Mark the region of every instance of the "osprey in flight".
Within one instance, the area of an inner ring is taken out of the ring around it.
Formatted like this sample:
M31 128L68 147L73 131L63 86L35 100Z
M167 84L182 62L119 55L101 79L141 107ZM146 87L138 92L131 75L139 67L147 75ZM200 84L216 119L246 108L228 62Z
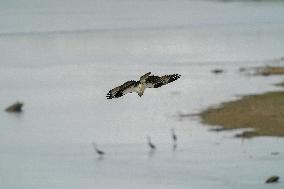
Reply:
M135 80L128 81L121 85L109 91L106 97L108 98L106 99L118 98L128 93L136 92L140 97L142 96L146 88L158 88L162 86L172 82L178 79L181 75L178 74L166 75L160 77L158 76L151 75L151 72L149 72L142 76L141 76L139 81L133 81Z

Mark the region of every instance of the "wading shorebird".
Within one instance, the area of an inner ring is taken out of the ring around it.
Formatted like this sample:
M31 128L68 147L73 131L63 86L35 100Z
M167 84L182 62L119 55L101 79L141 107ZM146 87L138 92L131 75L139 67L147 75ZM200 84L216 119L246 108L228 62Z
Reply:
M151 138L152 137L148 136L147 137L148 146L152 149L150 150L155 150L156 148L156 146L151 142Z
M92 144L94 149L99 156L102 156L106 153L98 149L96 143L93 142Z
M176 143L177 141L177 136L176 136L174 128L171 129L173 142Z
M175 131L173 127L171 130L171 131L173 143L173 149L174 151L177 147L177 134L176 136Z
M151 75L151 72L149 72L142 76L141 76L139 81L133 81L135 80L128 81L121 85L110 90L107 95L107 99L118 98L128 93L136 92L140 97L143 95L146 88L158 88L162 86L172 82L176 80L182 76L178 74L165 75L160 77L160 76Z

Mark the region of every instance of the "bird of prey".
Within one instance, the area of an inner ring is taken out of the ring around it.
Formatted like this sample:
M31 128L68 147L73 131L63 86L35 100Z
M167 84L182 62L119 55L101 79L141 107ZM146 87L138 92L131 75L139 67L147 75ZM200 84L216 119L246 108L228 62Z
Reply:
M151 72L149 72L141 76L139 81L133 81L135 80L128 81L121 85L110 90L107 95L107 99L118 98L128 93L136 92L140 97L143 95L146 88L158 88L162 86L172 82L176 80L182 76L178 74L175 74L160 76L151 75Z

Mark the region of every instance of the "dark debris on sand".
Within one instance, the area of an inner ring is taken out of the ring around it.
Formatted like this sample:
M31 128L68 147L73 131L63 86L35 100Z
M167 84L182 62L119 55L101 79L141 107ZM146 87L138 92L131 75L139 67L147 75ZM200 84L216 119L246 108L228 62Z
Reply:
M279 176L272 176L270 177L264 182L268 184L269 183L274 183L278 182L279 178Z

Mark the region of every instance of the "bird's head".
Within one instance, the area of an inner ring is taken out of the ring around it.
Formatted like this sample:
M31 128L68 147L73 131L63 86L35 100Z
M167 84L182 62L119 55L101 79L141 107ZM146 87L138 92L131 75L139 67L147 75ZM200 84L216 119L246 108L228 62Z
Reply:
M141 98L143 95L143 93L138 93L138 94Z

